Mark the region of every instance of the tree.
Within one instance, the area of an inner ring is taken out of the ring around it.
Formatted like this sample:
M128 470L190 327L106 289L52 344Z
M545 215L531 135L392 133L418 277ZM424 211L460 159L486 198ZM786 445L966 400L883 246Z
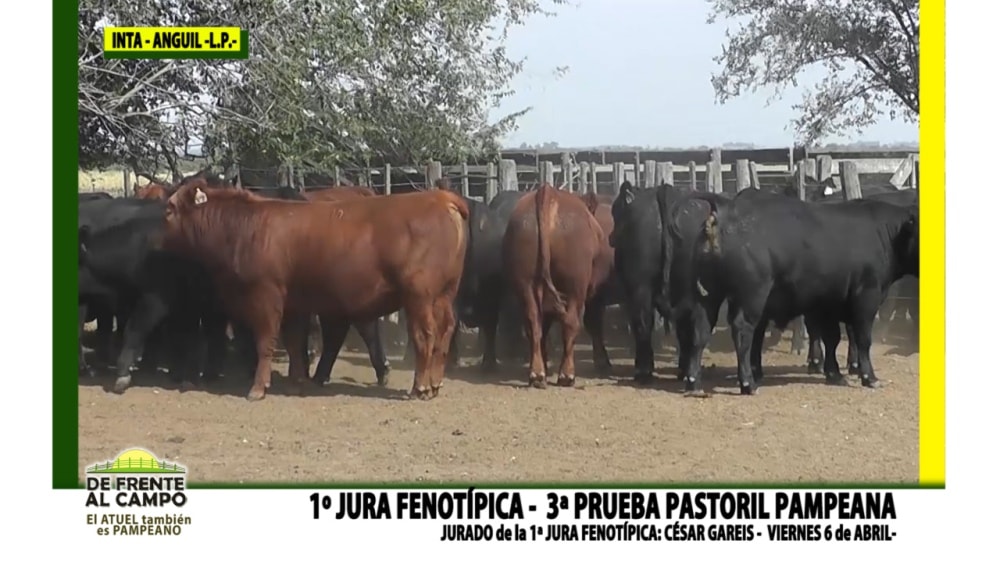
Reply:
M553 14L538 0L373 0L346 3L304 0L150 0L138 6L128 0L80 0L80 99L81 165L124 161L136 167L163 161L177 174L176 159L187 154L187 143L193 138L201 139L204 153L221 164L247 158L326 169L363 164L366 160L405 163L479 156L497 150L499 140L530 107L490 122L488 111L511 93L509 82L521 71L522 61L509 58L504 46L508 31L533 14ZM157 61L105 60L100 54L103 25L234 25L250 30L249 61ZM566 0L547 0L551 6Z
M723 68L711 78L718 101L722 103L745 92L772 87L776 98L787 86L798 86L798 76L806 69L818 65L825 69L826 77L809 89L795 108L801 114L792 123L802 141L809 144L830 135L847 130L861 131L884 114L914 122L919 119L919 0L710 0L712 5L709 23L725 18L743 20L734 34L728 29L722 53L713 60Z

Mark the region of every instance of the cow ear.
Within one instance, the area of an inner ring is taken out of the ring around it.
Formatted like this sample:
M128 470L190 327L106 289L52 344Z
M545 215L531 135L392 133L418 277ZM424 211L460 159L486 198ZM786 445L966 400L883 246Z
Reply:
M633 203L634 198L634 194L631 183L626 181L621 184L619 191L619 198L620 196L626 205Z
M196 206L202 205L208 201L208 197L206 193L200 189L200 187L195 189L193 200Z

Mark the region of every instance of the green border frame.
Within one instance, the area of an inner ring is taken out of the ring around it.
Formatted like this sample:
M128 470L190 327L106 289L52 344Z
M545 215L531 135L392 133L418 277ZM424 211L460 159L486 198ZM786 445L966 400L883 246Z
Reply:
M70 266L74 263L73 249L77 243L77 210L64 191L71 185L77 184L78 152L78 73L77 68L78 46L78 5L53 0L53 210L53 373L52 480L54 489L82 488L78 473L79 457L78 399L79 395L77 333L73 322L68 321L70 311L79 310L74 288L78 284L77 271Z
M53 489L81 489L85 486L79 477L79 387L77 357L77 335L75 322L67 322L68 311L77 309L76 295L77 271L71 268L77 239L75 225L77 211L70 198L61 196L66 188L77 183L78 153L78 126L66 126L70 123L78 124L78 105L77 36L78 6L54 2L53 19L53 352L53 426L52 478ZM699 489L856 489L860 490L945 489L944 482L908 483L848 482L796 483L709 482L701 483L603 482L485 482L481 483L377 482L359 482L331 483L259 483L241 484L218 482L189 484L190 489L377 489L390 490L413 489ZM247 31L243 30L240 38L247 44ZM193 56L187 52L184 58L206 58Z

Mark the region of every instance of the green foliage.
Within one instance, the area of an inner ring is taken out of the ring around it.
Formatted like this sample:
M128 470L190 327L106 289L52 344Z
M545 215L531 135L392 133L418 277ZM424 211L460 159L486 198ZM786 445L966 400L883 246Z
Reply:
M809 144L830 135L849 130L860 131L887 112L892 117L915 121L919 118L919 0L711 0L710 24L720 18L741 21L736 32L727 31L722 53L714 59L723 68L711 78L717 98L722 103L747 91L773 87L775 97L788 85L797 86L797 78L803 70L818 64L826 70L826 77L809 89L795 108L800 114L793 124L802 142Z
M491 155L498 147L498 141L528 108L490 122L489 111L512 93L509 85L524 61L511 59L503 46L509 29L535 14L553 14L538 0L252 0L153 0L137 3L120 0L80 0L80 98L81 166L125 161L137 169L160 164L177 173L176 155L185 155L188 138L202 138L204 152L224 166L237 159L290 163L324 169L361 164L366 160L401 163ZM249 61L155 61L105 60L100 54L102 20L121 25L231 25L250 29ZM552 7L566 0L547 0Z

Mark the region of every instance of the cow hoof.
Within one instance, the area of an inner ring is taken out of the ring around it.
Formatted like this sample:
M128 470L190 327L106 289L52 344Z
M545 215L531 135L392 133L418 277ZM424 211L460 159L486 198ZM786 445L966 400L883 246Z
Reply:
M117 377L113 386L113 391L119 394L123 393L129 387L131 383L131 376L129 375Z
M560 374L557 381L557 385L563 387L570 387L574 386L575 382L575 375Z
M638 372L633 375L633 379L637 384L643 385L650 384L653 380L653 374L650 372Z
M379 387L386 387L388 384L388 377L386 372L380 375L376 374L376 382Z
M702 389L697 389L695 390L687 390L683 393L685 398L708 398L709 394Z
M532 372L529 376L529 386L540 389L545 389L547 385L546 376L544 373L540 374Z
M848 382L844 376L838 373L836 374L826 375L826 384L834 386L847 386Z
M595 369L598 374L603 375L608 375L612 373L613 369L612 365L610 360L605 359L601 361L595 361Z
M179 382L179 391L184 392L196 390L198 389L198 385L194 382L190 380L184 380Z
M432 399L431 393L432 389L428 387L420 386L414 386L411 392L411 397L413 397L424 401Z
M848 373L854 375L859 375L861 374L860 365L857 363L852 363L854 364L850 364L848 369Z
M435 386L437 387L432 387L430 393L432 398L436 398L438 395L440 391L441 386Z
M820 362L810 362L807 367L807 374L822 374L822 368Z
M488 361L484 360L481 364L480 368L482 372L487 373L495 373L498 367L498 363L494 360L492 361Z
M313 383L315 385L319 387L323 387L327 385L329 383L329 379L320 377L314 377L310 379Z
M741 395L747 396L751 396L756 395L757 391L756 386L745 385L747 386L741 386Z
M264 389L259 389L254 387L247 393L246 399L251 402L263 400L266 393Z
M872 378L863 378L862 382L863 386L875 390L883 387L883 383L880 380Z

